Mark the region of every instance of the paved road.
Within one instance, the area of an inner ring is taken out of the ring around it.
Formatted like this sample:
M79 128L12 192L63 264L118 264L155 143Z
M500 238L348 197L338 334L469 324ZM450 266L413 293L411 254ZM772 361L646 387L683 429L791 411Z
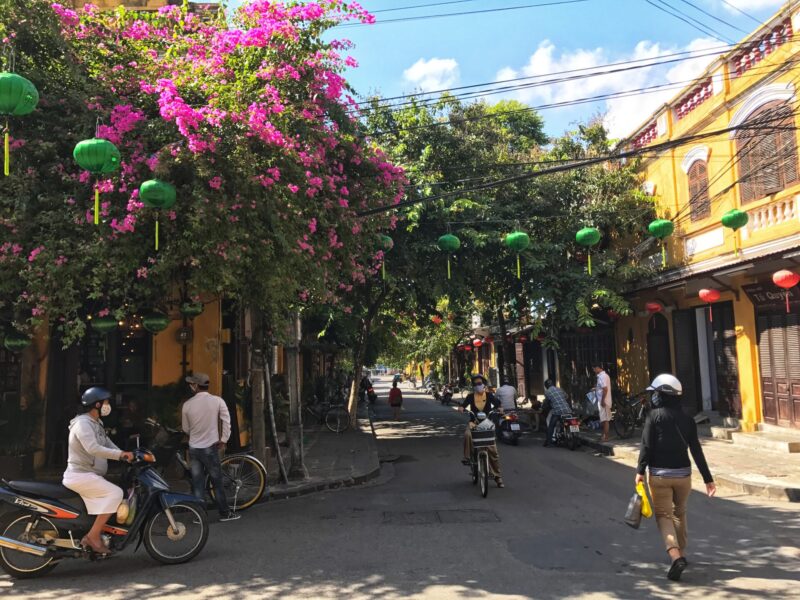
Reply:
M378 408L381 452L398 458L373 485L266 504L247 512L239 522L213 525L208 547L193 563L178 567L158 567L142 552L117 557L99 566L80 562L65 563L44 579L21 583L0 577L0 593L4 599L60 600L72 593L84 599L244 598L665 598L680 595L687 598L800 598L800 525L796 505L769 503L731 495L710 500L695 492L690 503L691 565L680 584L672 584L664 578L666 561L654 523L647 522L636 532L621 521L632 487L633 469L587 451L541 448L541 440L526 438L519 447L500 447L507 488L491 488L488 499L482 499L458 460L462 417L404 388L406 399L402 423L392 423L385 405ZM385 404L386 382L380 382L381 404Z

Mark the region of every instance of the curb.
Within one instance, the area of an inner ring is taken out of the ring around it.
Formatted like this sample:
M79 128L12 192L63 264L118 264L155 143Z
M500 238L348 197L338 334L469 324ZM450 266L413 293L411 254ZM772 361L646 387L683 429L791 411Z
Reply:
M800 488L788 487L766 483L755 483L727 474L718 474L714 477L718 487L752 496L765 497L770 499L794 503L800 503ZM611 456L632 461L638 461L638 451L627 449L619 449L580 435L582 443L586 446L596 450L606 456Z

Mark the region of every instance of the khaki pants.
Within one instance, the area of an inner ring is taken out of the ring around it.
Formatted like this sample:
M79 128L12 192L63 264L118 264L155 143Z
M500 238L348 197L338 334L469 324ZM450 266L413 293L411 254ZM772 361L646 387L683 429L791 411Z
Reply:
M649 480L649 486L653 504L653 509L659 530L663 538L667 551L674 548L684 551L688 543L687 532L687 503L691 490L691 477L673 478L660 477L650 475Z
M488 459L490 474L492 477L499 478L501 477L501 470L499 458L499 455L496 444L486 448L488 455ZM470 459L473 451L471 430L469 426L465 430L464 447L464 454L465 458Z

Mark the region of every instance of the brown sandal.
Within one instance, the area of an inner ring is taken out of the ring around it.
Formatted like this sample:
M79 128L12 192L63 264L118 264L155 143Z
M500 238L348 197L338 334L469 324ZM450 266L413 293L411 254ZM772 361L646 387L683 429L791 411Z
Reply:
M90 551L96 554L104 556L111 554L111 551L105 544L101 543L99 547L97 546L89 540L88 536L84 536L80 542L81 547L85 550Z
M502 478L497 477L499 478L495 478L496 483L498 488L505 488Z

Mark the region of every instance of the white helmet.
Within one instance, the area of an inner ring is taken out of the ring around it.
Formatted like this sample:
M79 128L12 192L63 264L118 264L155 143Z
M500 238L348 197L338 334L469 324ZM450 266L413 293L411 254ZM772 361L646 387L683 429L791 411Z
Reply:
M666 373L658 375L646 389L649 391L655 391L666 394L675 395L682 395L682 384L675 376Z

